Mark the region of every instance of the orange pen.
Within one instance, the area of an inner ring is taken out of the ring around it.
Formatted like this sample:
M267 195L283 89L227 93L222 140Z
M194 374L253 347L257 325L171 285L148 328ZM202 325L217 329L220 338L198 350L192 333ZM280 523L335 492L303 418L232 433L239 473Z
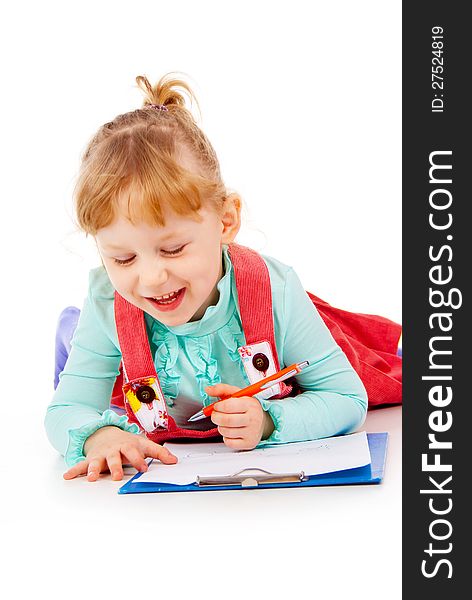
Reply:
M200 420L211 415L215 404L221 400L232 397L253 396L259 392L295 375L307 366L309 365L309 361L303 361L305 362L296 363L289 366L272 375L246 387L230 395L221 398L217 401L205 407L190 417L187 421L192 422Z

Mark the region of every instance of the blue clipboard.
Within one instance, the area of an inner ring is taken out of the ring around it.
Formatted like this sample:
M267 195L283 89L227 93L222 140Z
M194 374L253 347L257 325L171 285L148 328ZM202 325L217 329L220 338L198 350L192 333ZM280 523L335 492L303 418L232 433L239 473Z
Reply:
M218 483L206 482L194 483L186 485L179 485L155 482L138 482L142 473L138 473L118 490L118 494L128 494L166 492L188 492L216 490L259 489L286 487L303 487L362 484L377 484L381 482L384 474L388 436L388 432L367 433L367 437L371 456L371 465L302 478L302 474L272 474L259 477L249 476L238 478L238 482L224 483L225 478L219 478Z

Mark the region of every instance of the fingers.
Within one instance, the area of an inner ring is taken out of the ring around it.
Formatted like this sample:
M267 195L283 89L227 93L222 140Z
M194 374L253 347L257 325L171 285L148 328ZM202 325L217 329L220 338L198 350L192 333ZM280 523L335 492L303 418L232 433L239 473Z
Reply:
M88 456L87 459L76 464L63 474L64 479L69 480L81 475L86 475L89 482L97 481L102 471L110 471L112 480L123 480L123 457L125 457L130 464L139 471L144 472L148 470L148 466L145 459L147 456L158 459L165 464L174 464L178 461L177 457L164 447L159 445L144 437L137 436L129 443L122 444L108 451L105 456Z
M214 405L213 412L234 413L246 413L251 403L252 398L244 396L240 398L230 398L221 400Z
M243 396L239 398L230 397L217 402L211 415L212 422L216 424L226 446L236 450L249 450L255 448L261 439L263 431L264 416L264 412L260 403L255 397Z
M72 479L78 476L87 474L87 481L96 481L98 478L103 468L104 464L103 459L96 459L88 460L88 459L76 464L63 474L63 478L67 480Z
M104 464L104 459L87 459L76 464L63 474L63 477L66 481L82 475L87 475L87 481L96 481L98 478L103 468Z
M257 438L260 427L262 409L258 400L251 397L244 396L240 398L229 398L216 403L210 419L218 426L218 431L223 437L224 443L229 447L240 450L245 449L254 448L258 442Z
M114 452L106 457L106 461L108 465L109 471L110 471L112 480L122 480L123 476L123 471L121 454L118 452Z
M139 447L133 444L126 444L121 447L121 453L134 468L141 472L146 472L148 469L148 465L145 459L147 457L155 458L166 464L173 464L177 462L177 457L172 454L169 450L145 438L141 438ZM112 479L122 479L123 473L121 466L121 459L117 456L117 460L114 464L115 470L113 471L109 460L107 458L112 475Z
M247 426L249 422L249 418L247 412L241 413L232 413L220 412L215 409L211 415L211 419L214 424L218 426L228 427L235 428L243 427Z
M241 389L235 386L230 385L228 384L221 383L205 387L206 393L213 397L217 397L230 396Z
M87 472L87 480L90 482L96 481L99 477L100 474L103 469L105 462L103 458L92 458L89 462Z
M250 450L254 449L257 445L258 441L247 439L249 438L232 438L224 437L223 440L225 445L230 448L236 450Z
M87 471L88 465L88 460L84 460L76 464L63 474L63 478L66 480L72 479L80 475L84 475Z
M138 448L134 445L130 444L126 444L121 447L121 452L126 458L129 463L136 469L141 472L145 472L148 470L148 466L145 460L145 454L142 448Z
M248 431L246 427L228 427L218 426L218 430L221 435L225 438L230 439L242 439L246 437Z
M238 397L233 399L225 400L218 403L211 415L211 419L218 427L219 433L223 436L223 440L226 444L227 440L231 440L227 446L238 449L247 446L247 439L253 434L250 427L251 423L251 413L247 411L248 406L243 403L243 408L246 412L225 412L228 411L241 410L241 404ZM234 440L240 440L239 444L231 445ZM242 444L246 439L246 445ZM223 411L217 409L221 407Z
M145 444L144 450L147 456L158 459L165 464L175 464L178 460L176 456L174 455L166 448L149 440L144 440Z

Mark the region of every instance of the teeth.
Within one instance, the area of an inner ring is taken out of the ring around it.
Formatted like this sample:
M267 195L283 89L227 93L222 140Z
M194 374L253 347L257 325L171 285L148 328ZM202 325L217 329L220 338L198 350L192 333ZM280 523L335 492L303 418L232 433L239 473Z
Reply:
M170 294L157 297L152 298L157 301L166 300L172 298L176 296L178 292L176 291Z

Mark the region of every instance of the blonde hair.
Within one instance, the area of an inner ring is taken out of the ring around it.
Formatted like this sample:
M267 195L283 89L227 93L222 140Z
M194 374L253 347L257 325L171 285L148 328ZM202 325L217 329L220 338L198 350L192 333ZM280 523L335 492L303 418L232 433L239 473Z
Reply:
M98 230L111 224L120 211L119 198L128 193L127 218L134 224L141 222L161 226L165 225L161 206L165 204L178 214L202 221L196 211L209 204L219 215L228 194L221 177L219 163L212 145L196 123L179 88L198 104L192 91L186 82L166 74L153 87L145 76L136 77L137 84L145 94L142 108L118 116L112 121L103 125L89 142L83 155L81 167L74 191L74 200L78 226L88 234L95 235ZM180 165L182 153L196 165L192 172ZM163 106L168 110L161 110L151 105Z

